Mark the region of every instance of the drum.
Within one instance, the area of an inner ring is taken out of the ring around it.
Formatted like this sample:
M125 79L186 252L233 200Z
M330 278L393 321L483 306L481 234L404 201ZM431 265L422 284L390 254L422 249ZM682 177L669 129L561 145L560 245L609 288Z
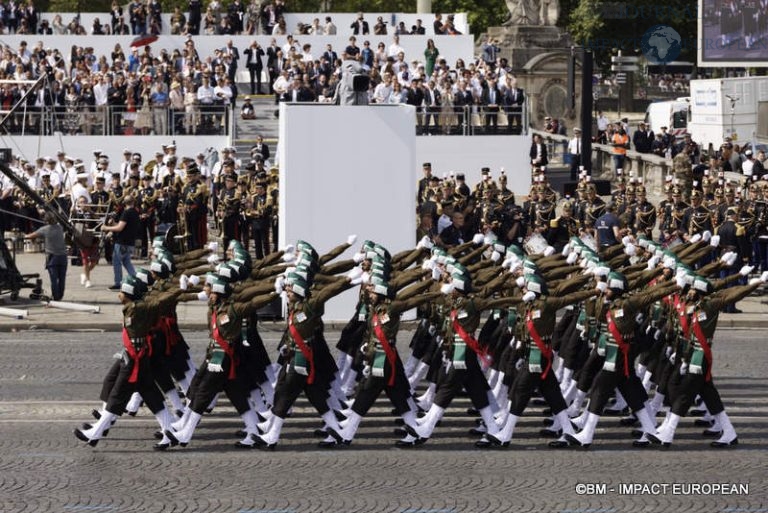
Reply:
M179 235L178 224L171 224L168 228L164 235L165 246L174 254L182 254L186 252L187 248L187 235Z
M525 250L528 255L534 255L543 254L546 249L549 245L546 240L542 235L538 233L534 233L525 239L523 246Z

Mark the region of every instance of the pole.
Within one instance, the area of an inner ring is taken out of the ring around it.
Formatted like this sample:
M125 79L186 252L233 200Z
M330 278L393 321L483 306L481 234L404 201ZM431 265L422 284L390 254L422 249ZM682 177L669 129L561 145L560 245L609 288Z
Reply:
M100 313L100 306L96 305L89 305L69 302L55 301L49 301L47 304L48 307L61 309L65 310L85 312L96 313Z
M18 320L28 317L28 310L22 310L10 308L0 307L0 316L12 317Z
M582 53L581 115L581 126L582 130L581 141L581 164L590 176L592 169L592 152L591 148L592 136L592 124L593 94L593 84L592 80L593 70L593 55L590 50L584 49Z

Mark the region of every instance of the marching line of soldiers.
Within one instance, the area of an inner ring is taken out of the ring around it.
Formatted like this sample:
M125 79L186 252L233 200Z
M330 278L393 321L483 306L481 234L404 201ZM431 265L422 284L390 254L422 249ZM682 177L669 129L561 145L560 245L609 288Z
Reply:
M132 397L143 400L158 419L156 450L188 445L204 415L214 409L219 394L225 393L244 423L236 448L275 449L296 398L303 392L323 421L321 448L348 446L373 403L383 391L397 412L398 447L415 448L430 440L455 395L465 389L479 418L473 430L478 448L508 447L518 421L536 392L549 403L549 428L540 431L553 448L590 447L601 415L630 412L621 425L636 426L634 447L670 446L680 421L700 398L706 437L713 437L712 448L733 447L739 442L712 377L718 370L711 350L720 310L755 291L768 281L768 270L743 285L734 284L754 271L748 264L720 279L720 274L738 265L736 253L708 229L669 249L645 236L625 236L610 246L572 235L559 251L549 244L540 253L502 242L491 232L474 234L468 241L444 249L424 236L415 247L395 254L366 239L349 259L337 259L356 244L354 235L322 256L305 240L255 260L235 238L226 246L226 262L218 263L217 244L175 256L165 248L163 238L155 239L150 267L124 279L119 296L123 306L123 348L103 382L101 408L92 412L98 422L75 429L75 436L93 447L127 409ZM179 301L208 301L209 342L202 363L195 367L176 321L175 308ZM339 353L334 359L323 325L324 304L332 297L357 286L358 302L336 345ZM273 362L258 333L258 309L282 296L287 302L286 326ZM418 324L407 349L397 343L402 313L416 307ZM735 209L728 209L725 223L735 223ZM656 413L665 412L664 422L656 426ZM423 396L414 395L424 381L427 387ZM616 395L616 404L608 409L609 398Z
M276 250L278 219L278 169L265 169L262 144L252 160L242 163L235 158L235 149L231 147L222 148L222 158L209 169L203 153L194 158L177 156L175 143L163 146L149 162L144 163L140 154L125 150L125 160L117 165L110 165L109 159L98 150L94 150L94 161L90 168L80 159L58 152L57 158L43 157L32 163L17 155L9 166L21 177L48 203L64 212L72 221L85 224L87 228L94 229L100 224L112 224L120 217L126 196L133 197L140 219L141 256L146 259L149 246L156 234L180 238L185 249L193 250L203 248L209 239L209 226L216 226L225 246L232 239L239 240L247 250L253 240L255 257L259 259ZM1 217L0 230L17 230L26 234L32 231L45 210L3 175L0 179L0 208L8 214ZM104 238L104 254L108 262L111 258L110 239Z

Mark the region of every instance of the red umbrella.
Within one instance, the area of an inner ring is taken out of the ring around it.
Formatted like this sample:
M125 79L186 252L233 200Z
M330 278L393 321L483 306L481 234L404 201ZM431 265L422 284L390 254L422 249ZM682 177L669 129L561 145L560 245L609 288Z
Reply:
M135 38L132 42L130 46L136 48L145 46L150 44L158 40L158 35L142 35Z

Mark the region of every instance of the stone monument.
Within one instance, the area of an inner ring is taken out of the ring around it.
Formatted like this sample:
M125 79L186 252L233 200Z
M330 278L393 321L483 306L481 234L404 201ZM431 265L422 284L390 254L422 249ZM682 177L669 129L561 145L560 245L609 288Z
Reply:
M569 132L578 123L580 110L579 105L579 64L576 70L577 97L575 110L570 108L567 80L567 69L572 43L568 33L556 25L560 12L559 0L505 0L510 13L509 17L501 27L489 27L487 32L478 39L478 54L482 44L490 37L500 48L500 57L506 59L511 71L517 78L519 86L525 90L528 100L530 122L533 127L543 127L544 117L549 116L563 120Z

